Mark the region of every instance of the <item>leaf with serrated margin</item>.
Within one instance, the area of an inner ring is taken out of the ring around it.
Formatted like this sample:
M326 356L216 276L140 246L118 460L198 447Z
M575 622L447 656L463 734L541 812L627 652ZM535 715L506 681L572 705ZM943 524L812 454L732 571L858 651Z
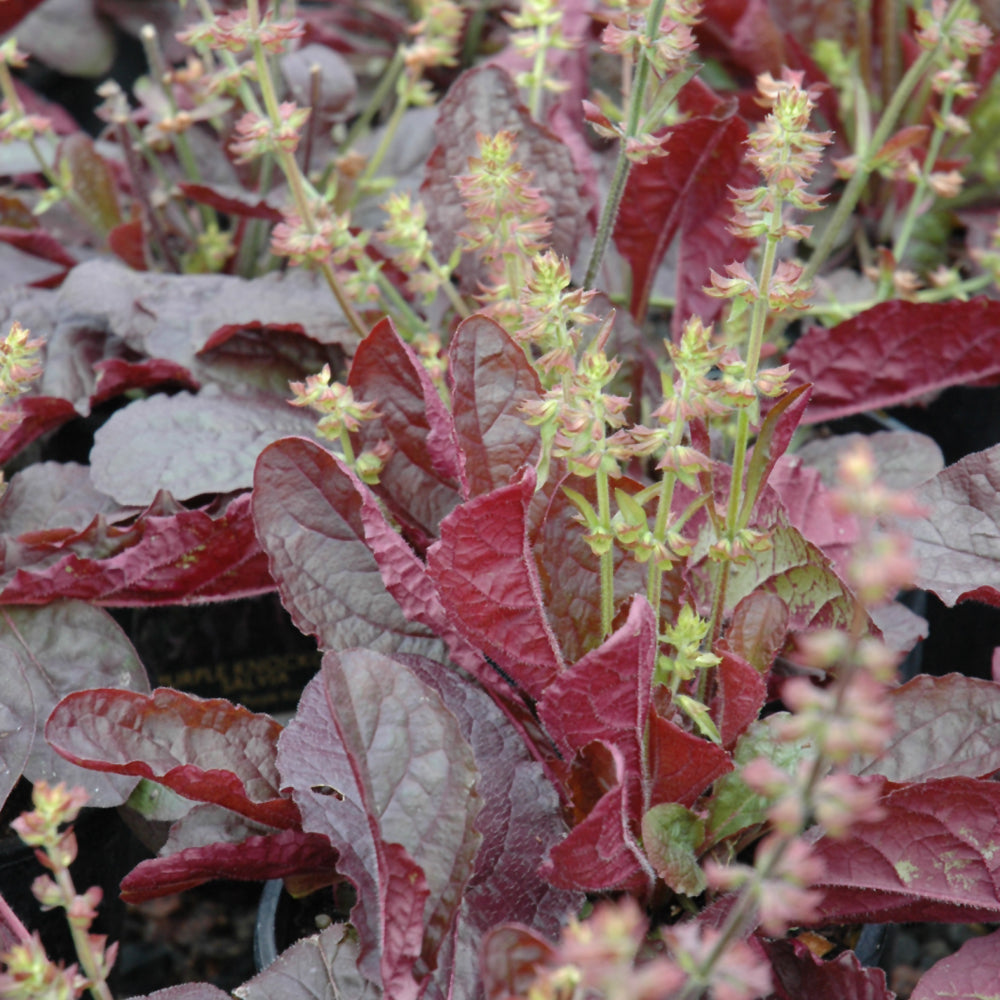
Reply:
M890 1000L895 1000L895 994L888 988L885 972L880 969L863 967L854 952L845 952L832 959L821 959L814 955L803 941L761 939L760 943L771 962L774 989L773 1000Z
M980 921L996 922L1000 915L1000 784L964 776L899 785L886 784L879 802L886 814L876 821L856 822L845 839L822 838L813 847L815 855L825 868L817 888L824 892L818 907L819 923L937 921L973 922Z
M894 782L921 781L959 776L986 778L1000 771L1000 684L953 673L944 677L920 676L889 692L887 697L893 711L894 733L883 753L877 756L854 757L850 769L858 775L882 775Z
M482 961L484 985L487 1000L507 1000L512 996L526 995L542 970L555 964L558 958L555 948L544 938L527 927L515 926L501 926L491 931L483 942Z
M23 773L29 780L82 786L87 790L91 806L117 806L126 800L136 783L134 779L86 771L62 758L41 735L46 720L62 696L89 687L116 687L138 691L148 691L148 679L135 651L120 627L106 611L78 601L58 601L38 608L8 606L0 608L0 648L11 654L0 660L0 690L9 709L14 710L16 723L34 731L35 737ZM30 701L13 701L18 681L8 679L7 669L22 672L31 689Z
M408 621L394 597L386 589L379 566L366 541L362 512L366 488L328 450L306 439L288 438L271 445L261 455L256 467L253 510L258 536L269 558L270 571L277 584L282 601L299 630L315 637L323 650L338 650L358 646L382 652L415 652L441 659L442 643L426 626Z
M374 489L404 526L430 539L437 537L440 521L458 503L461 462L452 419L428 373L412 349L399 336L389 318L377 324L356 349L347 383L358 401L376 403L377 419L363 421L355 436L355 451L374 448L380 442L388 441L393 450L380 473L378 485Z
M241 1000L366 1000L378 1000L383 994L380 988L363 977L358 969L358 940L351 928L343 924L334 924L316 935L301 940L285 951L268 967L233 992Z
M789 351L785 359L793 371L794 383L814 382L813 396L804 420L809 423L824 422L868 410L885 408L913 401L931 391L1000 376L1000 302L980 297L967 302L927 303L896 301L881 303L829 329L811 326Z
M207 983L195 983L169 987L146 995L134 997L130 1000L230 1000L230 995Z
M121 882L121 899L128 903L136 903L184 891L217 879L256 881L302 875L311 876L314 885L326 876L327 882L334 878L338 855L325 836L293 830L285 830L272 835L253 836L237 843L223 842L188 848L165 857L154 858L140 862Z
M493 659L528 694L537 699L563 667L562 654L547 617L526 525L528 507L534 494L535 474L529 467L516 482L462 504L441 523L441 537L427 552L427 565L443 603L464 636Z
M939 1000L946 997L950 1000L999 1000L1000 991L1000 930L993 933L966 941L956 953L941 960L925 972L910 995L910 1000Z
M925 511L923 516L903 522L899 527L913 539L911 554L918 561L917 586L933 592L949 607L963 600L976 600L1000 607L1000 444L987 450L969 455L945 469L914 492L914 499Z
M473 754L455 719L435 693L400 662L365 649L325 655L322 671L306 688L296 716L282 735L279 745L279 769L301 810L304 830L325 834L342 856L337 869L356 885L359 900L351 917L361 938L361 963L364 973L394 997L416 997L419 983L434 968L439 950L461 902L481 838L474 828L481 804L477 789L478 774Z
M540 400L542 392L538 377L523 350L499 325L484 316L475 315L460 324L449 345L449 378L455 427L464 458L464 482L466 498L479 495L508 484L523 465L536 465L540 450L540 435L538 429L527 424L520 410L522 402Z
M292 801L280 795L275 746L282 727L268 715L252 713L223 699L204 699L168 688L159 688L150 695L105 688L76 692L65 697L55 708L46 726L46 739L61 755L81 766L105 772L149 778L190 799L218 804L257 822L279 828L297 827L299 813Z

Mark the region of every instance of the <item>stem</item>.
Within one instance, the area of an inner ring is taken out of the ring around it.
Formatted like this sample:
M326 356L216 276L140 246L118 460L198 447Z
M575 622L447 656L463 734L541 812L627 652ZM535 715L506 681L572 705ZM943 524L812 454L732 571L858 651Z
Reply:
M531 74L532 84L529 99L529 110L532 118L538 121L540 117L547 50L550 39L548 25L542 25L537 28L536 44L538 47L535 53Z
M601 615L602 639L608 637L612 630L614 607L614 547L611 543L600 555ZM598 515L602 531L610 533L611 525L609 485L608 476L603 467L599 467L596 472L596 479L598 506Z
M592 288L605 253L617 217L631 164L626 152L627 141L619 144L618 156L608 195L599 224L583 284L583 288ZM643 48L638 61L630 101L625 133L625 140L637 136L645 92L651 68L647 52ZM647 17L646 28L647 37L652 38L657 35L667 0L653 0Z
M397 102L385 126L377 148L369 159L362 173L358 178L350 202L350 208L356 203L360 195L371 181L386 155L401 122L403 116L410 105L410 86L414 81L406 80L407 85L399 95Z
M296 210L304 225L311 234L317 231L316 221L307 191L308 182L302 174L294 154L280 147L277 151L277 160L288 182ZM276 124L281 120L278 102L264 50L258 38L253 37L252 48L258 72L258 79L265 110L271 122ZM359 315L347 297L331 264L327 259L320 264L320 269L346 319L359 337L365 338L367 331ZM260 18L258 0L247 0L248 15L251 27L255 29L259 26Z
M89 991L94 1000L114 1000L105 979L101 974L98 962L91 947L87 928L79 926L75 921L70 919L67 912L67 918L76 954L89 982ZM67 907L76 898L77 893L68 869L61 867L54 867L53 873ZM50 860L53 854L49 853Z
M915 88L935 57L938 45L931 49L925 49L903 77L884 112L868 144L861 153L856 171L847 184L833 213L823 230L821 237L800 278L803 285L809 285L831 252L835 240L855 208L871 172L871 160L888 139ZM942 37L954 22L968 0L956 0L943 19L941 29Z

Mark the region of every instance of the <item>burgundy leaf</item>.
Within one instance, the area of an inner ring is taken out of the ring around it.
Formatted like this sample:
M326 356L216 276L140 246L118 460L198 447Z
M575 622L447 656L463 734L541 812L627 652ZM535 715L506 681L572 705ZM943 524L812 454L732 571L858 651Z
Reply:
M203 392L199 394L156 395L135 402L115 412L97 432L91 455L91 473L95 486L124 504L148 504L159 490L166 490L180 500L205 494L230 492L252 486L254 465L261 451L277 439L292 434L310 434L315 424L311 415L272 397L241 397Z
M819 905L820 923L935 921L996 921L1000 915L1000 853L996 848L996 831L1000 821L1000 784L961 776L902 785L887 784L880 802L887 812L881 820L854 824L848 837L838 841L823 837L815 846L816 857L826 866L819 888L825 893Z
M629 798L626 788L627 773L621 753L611 747L616 769L616 784L602 796L586 817L576 825L564 840L552 848L541 870L544 877L556 887L587 892L626 891L636 894L644 894L650 891L655 880L655 874L644 856L631 827Z
M844 576L854 548L861 539L860 525L855 517L836 508L829 490L818 471L802 463L798 457L785 455L775 466L769 478L769 483L779 498L791 524L810 542L817 546L830 561L839 575Z
M223 699L203 699L164 687L149 695L103 688L71 693L55 708L46 726L46 738L60 754L79 765L101 771L151 779L193 800L216 803L254 821L278 828L297 827L299 813L293 802L281 796L275 758L280 725L268 716L250 712Z
M359 346L352 362L348 383L358 400L376 402L379 419L364 422L357 436L363 448L372 448L381 441L389 441L393 450L380 475L376 492L385 499L401 522L430 538L436 537L439 523L458 501L461 464L452 420L426 370L410 347L402 341L387 318L377 324Z
M752 592L742 599L735 608L725 634L725 646L742 659L751 664L758 673L765 675L769 672L777 654L784 644L788 630L788 611L783 601L773 594Z
M34 8L40 4L43 0L7 0L0 8L0 34L6 34L24 18Z
M5 409L19 414L18 422L13 426L0 432L0 464L5 464L38 437L79 416L70 400L46 396L28 396L12 404L7 404Z
M509 483L522 466L536 464L540 450L540 436L537 428L529 426L520 410L521 403L540 400L542 392L538 377L523 350L501 327L486 317L477 315L460 324L449 346L449 374L455 429L464 458L463 481L466 497L484 494Z
M537 975L545 968L556 963L557 955L553 945L528 927L509 925L496 927L485 938L482 951L482 968L486 1000L507 1000L511 997L525 995L534 984Z
M854 953L847 952L829 960L818 958L801 941L779 940L763 940L763 947L771 963L775 1000L895 1000L895 995L887 986L885 972L880 969L863 967Z
M257 530L284 605L302 633L315 636L322 649L339 650L357 646L387 653L407 650L443 659L442 644L425 625L408 621L394 596L387 590L377 561L367 543L363 514L367 490L330 452L314 442L291 437L266 448L257 464L252 503Z
M21 251L59 265L64 268L71 268L77 264L76 259L66 251L61 241L43 229L37 228L26 229L3 224L0 228L0 241L15 247Z
M538 703L538 715L548 733L568 759L596 740L615 747L622 756L627 776L634 779L644 773L643 761L657 643L656 621L648 602L637 596L632 602L627 621L601 645L553 680ZM649 804L634 802L636 821Z
M918 560L917 586L933 591L948 607L970 598L1000 606L1000 444L985 451L969 455L940 473L915 491L915 499L925 512L921 518L904 522L902 527L913 539L912 555Z
M92 806L117 806L127 798L136 783L133 779L85 771L65 760L41 737L45 722L61 697L86 687L115 686L132 691L148 691L148 681L139 659L123 631L106 611L80 602L63 600L40 608L0 607L0 649L5 651L0 663L0 690L5 691L2 701L19 726L36 735L23 774L30 780L84 786ZM27 699L19 677L25 678L32 691Z
M910 1000L935 1000L946 997L950 1000L981 1000L996 995L997 984L1000 979L1000 931L966 941L957 953L941 960L923 975L910 995Z
M335 924L325 929L319 934L300 940L284 952L269 966L238 989L235 994L242 1000L344 1000L377 1000L384 995L378 986L364 978L358 967L358 938L347 925Z
M537 875L549 848L567 833L558 796L539 765L527 752L526 737L490 696L455 670L441 668L419 657L406 657L406 663L417 677L437 692L458 723L475 756L480 775L478 789L484 803L475 825L484 838L476 857L474 874L465 893L463 916L475 931L473 944L478 942L478 935L504 921L520 922L555 937L567 913L579 908L580 895L552 888Z
M569 660L577 660L598 646L601 640L600 574L599 561L585 538L585 532L578 520L578 511L562 487L566 487L580 494L596 508L597 499L594 479L569 475L557 477L553 469L549 484L536 497L530 514L532 548L537 566L544 604L550 619L555 625L563 654ZM618 614L629 599L646 588L646 567L616 548L614 569L615 603ZM679 608L684 582L679 568L664 574L661 613L668 617ZM632 495L640 489L639 485L625 478L610 481L612 490L619 488ZM548 504L541 508L543 493L548 493Z
M88 207L91 217L95 218L105 234L122 221L114 175L109 164L96 150L93 139L79 131L65 137L61 142L57 154L56 173L61 169L68 169L72 190ZM73 34L79 37L78 31L74 27Z
M191 983L170 987L139 997L134 997L130 1000L230 1000L231 995L224 992L216 987L206 983Z
M170 361L154 359L138 362L129 362L116 358L98 362L94 366L97 376L97 384L91 403L96 404L113 398L133 389L147 389L164 385L178 385L193 392L199 390L199 385L188 370L182 366Z
M766 699L767 685L763 675L743 658L725 650L716 669L717 693L710 706L713 719L719 731L724 749L731 751L739 737L757 719Z
M877 305L830 329L811 327L785 356L797 383L811 382L815 385L806 420L815 424L871 409L885 408L915 400L932 390L1000 376L1000 302L980 297L967 302L915 303L896 300Z
M884 753L876 757L856 757L851 765L854 773L862 775L879 774L895 782L922 781L960 776L985 779L1000 770L1000 684L950 673L947 677L919 676L889 693L895 725L895 732Z
M667 802L677 802L690 808L708 786L734 768L729 755L719 746L691 733L653 712L649 720L649 757L650 781L649 804L655 805Z
M271 835L250 837L238 843L217 843L186 849L168 856L143 861L132 870L121 883L121 899L129 904L188 890L217 879L254 881L294 876L302 871L309 874L326 871L333 879L338 855L322 835L289 830Z
M461 505L441 523L441 537L427 552L427 564L443 603L466 638L490 656L503 670L533 698L538 698L563 667L561 652L546 616L534 559L526 528L527 509L534 493L535 474L529 467L518 481Z
M135 217L130 220L113 226L109 231L107 237L108 247L121 262L138 271L148 270L149 260L147 253L146 232L141 218Z
M280 222L284 217L280 207L272 204L270 199L258 193L250 192L241 187L205 184L182 181L177 185L180 192L186 197L197 203L207 205L218 211L243 218L261 219L274 223Z
M654 157L631 168L614 233L615 244L632 268L631 314L639 321L645 316L656 273L671 245L679 235L677 259L684 262L676 274L675 338L688 317L696 314L709 324L722 309L721 301L705 295L702 288L710 282L709 267L719 268L733 260L744 260L755 244L734 236L726 229L732 214L730 186L748 186L753 183L744 159L744 144L747 137L747 126L730 110L726 113L696 117L668 128L663 135L667 155Z
M55 524L49 531L38 531L5 543L5 574L0 579L0 600L7 604L44 604L60 598L73 598L107 606L125 607L200 602L258 595L274 590L265 559L255 536L248 493L232 499L221 515L213 516L205 511L180 508L158 515L159 502L137 516L128 525L114 525L101 513L83 528L75 531ZM57 508L54 517L65 513Z
M280 738L279 767L301 809L304 829L326 835L342 857L337 869L355 883L359 901L351 918L361 938L361 969L394 997L416 997L418 982L434 968L438 951L458 910L481 838L473 827L480 807L475 759L454 718L436 694L400 663L366 649L326 655L321 673L306 687L297 715Z
M520 101L518 90L510 76L497 66L470 68L455 82L439 106L435 132L438 144L426 164L426 178L420 190L428 211L428 227L439 259L447 259L458 244L457 236L468 224L454 177L468 172L468 158L478 156L477 134L492 136L505 129L516 133L516 160L534 175L532 183L548 203L552 228L550 244L560 255L574 261L587 229L588 203L569 148L550 131L534 121ZM475 289L475 271L466 264L461 270L463 281Z

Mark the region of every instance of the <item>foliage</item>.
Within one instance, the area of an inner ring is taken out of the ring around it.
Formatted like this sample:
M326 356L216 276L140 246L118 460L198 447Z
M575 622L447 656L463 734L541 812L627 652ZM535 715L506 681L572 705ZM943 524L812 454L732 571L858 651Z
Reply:
M977 187L984 157L964 126L996 101L985 85L1000 53L965 0L912 12L900 53L883 40L884 79L873 79L871 24L849 12L820 31L820 9L780 30L779 4L654 3L607 7L535 0L504 20L441 0L420 5L420 22L339 5L284 18L250 0L245 11L191 10L180 38L197 58L167 67L154 31L142 33L153 74L136 86L137 109L105 87L103 146L49 117L11 72L24 61L11 41L0 48L5 152L39 183L3 194L0 239L18 254L19 278L0 297L8 337L0 457L17 465L0 504L1 797L20 778L85 785L94 804L147 808L149 782L174 792L168 842L121 884L124 899L141 900L220 878L282 878L295 895L347 881L355 894L349 919L293 946L237 995L296 997L890 997L884 975L838 949L836 927L866 922L999 920L997 685L956 674L897 683L895 665L926 629L892 599L915 584L946 601L998 602L999 445L942 469L933 444L913 433L808 440L808 426L919 400L948 386L996 381L996 247L932 240L933 223L995 208ZM288 725L227 702L149 686L133 649L105 609L214 602L276 590L295 624L324 654ZM929 973L914 995L973 994L993 938L971 943ZM28 447L63 424L100 417L88 465L30 461ZM71 996L85 980L47 965L15 917L0 909L0 937L9 955ZM666 293L671 307L663 350L646 335ZM214 987L185 986L155 994L163 1000L211 1000ZM417 165L399 160L405 132L429 138ZM630 78L624 94L601 90L601 66ZM851 246L859 247L855 270L830 264Z

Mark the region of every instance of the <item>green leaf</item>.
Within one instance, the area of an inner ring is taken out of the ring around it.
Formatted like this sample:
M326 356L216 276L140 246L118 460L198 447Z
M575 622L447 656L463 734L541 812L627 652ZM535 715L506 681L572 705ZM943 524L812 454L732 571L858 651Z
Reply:
M771 803L768 798L750 789L742 779L739 766L759 757L765 757L782 770L790 774L794 773L802 761L813 756L814 751L807 738L792 742L777 741L773 731L777 722L788 717L788 713L777 713L751 725L735 745L734 758L737 769L724 775L716 781L714 791L709 803L706 848L747 829L764 823L767 810Z
M671 889L688 896L698 896L706 887L705 875L698 863L698 851L705 839L705 822L690 810L675 801L655 806L643 815L641 827L645 851L656 872Z

